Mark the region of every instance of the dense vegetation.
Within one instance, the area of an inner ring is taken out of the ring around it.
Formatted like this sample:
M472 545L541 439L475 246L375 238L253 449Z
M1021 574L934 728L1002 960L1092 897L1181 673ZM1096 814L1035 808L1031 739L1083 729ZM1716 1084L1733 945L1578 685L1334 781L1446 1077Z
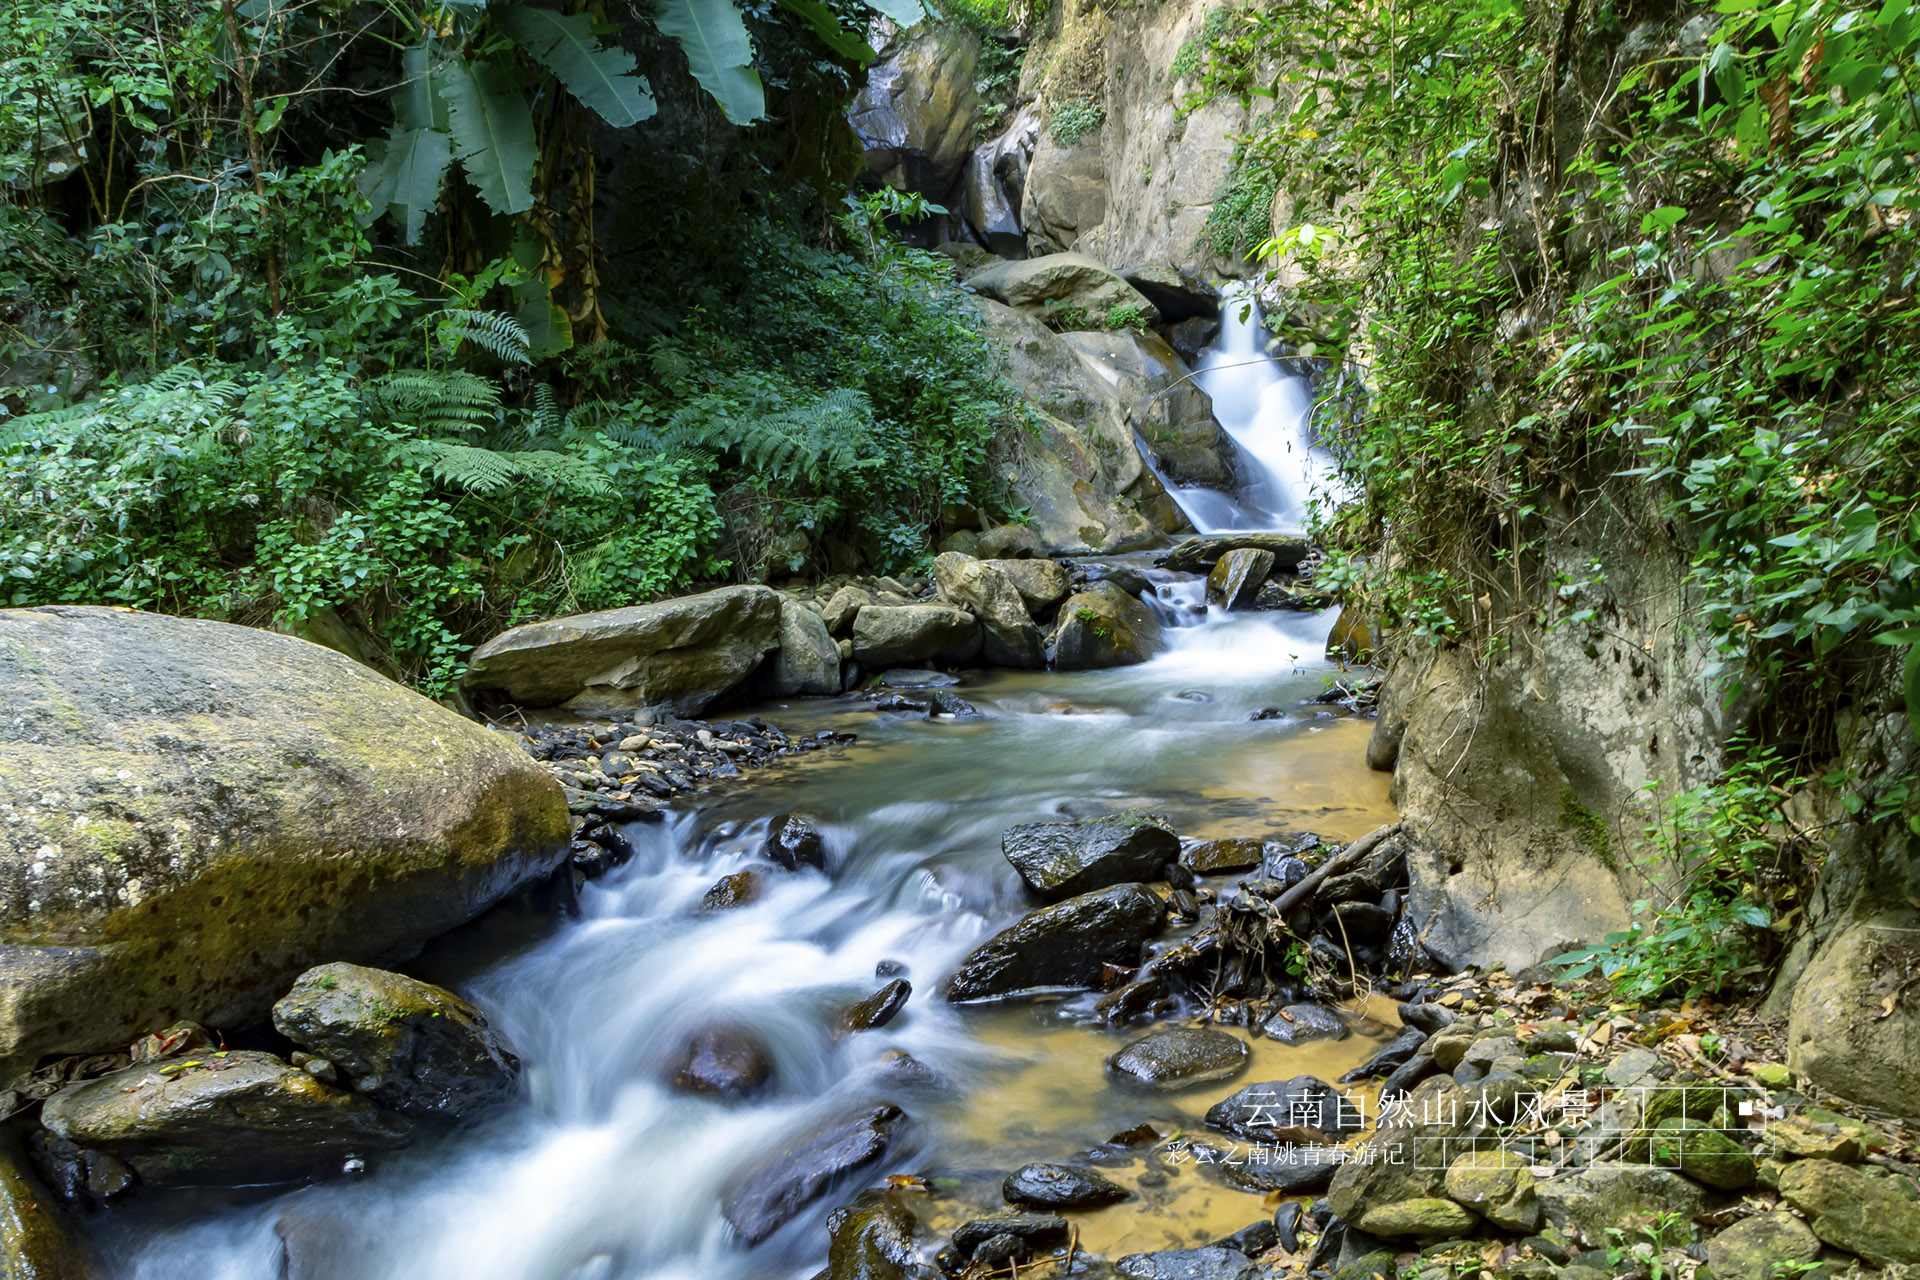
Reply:
M1908 708L1920 720L1920 419L1914 154L1920 147L1920 23L1905 1L1724 0L1702 17L1663 4L1487 0L1376 11L1307 0L1239 8L1211 39L1199 92L1265 95L1280 108L1248 154L1286 182L1282 235L1264 246L1302 281L1291 299L1298 345L1364 364L1371 400L1365 413L1321 412L1363 500L1329 519L1326 535L1346 552L1325 570L1410 634L1467 648L1489 663L1548 627L1604 628L1611 599L1605 563L1570 575L1547 552L1600 507L1638 525L1692 563L1687 589L1721 659L1712 676L1752 709L1726 777L1685 796L1653 798L1648 851L1683 867L1634 929L1584 957L1642 996L1740 982L1766 961L1808 884L1807 846L1782 819L1783 800L1819 773L1852 812L1920 828L1909 780L1834 775L1837 712L1903 660ZM1375 556L1389 530L1398 555Z
M0 388L0 603L112 602L343 636L401 677L440 692L485 633L528 616L641 602L698 582L862 565L895 568L923 555L943 505L994 506L988 451L1020 414L934 262L877 233L898 199L841 200L859 158L843 116L870 12L864 5L668 0L651 17L614 25L598 6L342 4L163 0L61 0L0 15L7 109L0 118L0 168L16 198L1 205Z

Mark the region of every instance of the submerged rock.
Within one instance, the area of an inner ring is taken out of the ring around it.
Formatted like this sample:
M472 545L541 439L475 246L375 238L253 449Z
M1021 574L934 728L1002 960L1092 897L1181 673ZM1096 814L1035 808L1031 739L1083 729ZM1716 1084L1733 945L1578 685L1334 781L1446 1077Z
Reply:
M1003 1184L1003 1195L1011 1203L1056 1208L1087 1208L1114 1203L1128 1198L1130 1194L1125 1188L1089 1169L1059 1164L1031 1163L1010 1174Z
M1160 1089L1175 1089L1230 1078L1245 1069L1250 1054L1243 1040L1219 1029L1205 1028L1178 1028L1153 1033L1122 1048L1107 1060L1108 1069Z
M148 1186L248 1184L289 1180L339 1171L347 1159L400 1148L412 1140L412 1125L404 1118L381 1110L364 1097L327 1086L308 1073L264 1052L234 1051L193 1058L167 1059L115 1072L65 1089L43 1104L42 1121L50 1131L83 1147L106 1152L128 1163Z
M823 1194L836 1178L877 1160L885 1151L905 1114L892 1103L882 1103L843 1114L788 1142L778 1153L737 1180L722 1196L722 1214L743 1241L750 1246L760 1243Z
M1057 987L1095 988L1102 982L1106 965L1137 966L1142 944L1162 928L1165 910L1159 898L1142 885L1128 883L1085 894L1036 910L994 936L967 957L949 981L945 998L950 1001L986 999L1038 988Z
M1009 828L1002 836L1002 852L1031 889L1047 899L1060 899L1116 884L1155 881L1180 854L1179 840L1163 818L1149 814L1132 813L1092 819L1025 824Z
M803 866L824 870L826 859L825 838L815 819L801 812L789 811L773 818L762 848L762 856L787 870L796 870Z
M1216 1246L1202 1248L1135 1254L1121 1257L1116 1265L1119 1271L1138 1280L1250 1280L1258 1271L1245 1255L1235 1250Z
M519 1063L479 1010L453 993L397 973L336 962L307 971L273 1008L273 1026L289 1039L325 1059L344 1074L347 1085L393 1111L430 1118L460 1120L511 1095L517 1087Z
M984 1218L971 1220L954 1231L952 1241L955 1248L962 1256L972 1257L976 1249L987 1240L999 1236L1011 1236L1031 1246L1046 1245L1067 1239L1069 1231L1068 1220L1055 1214L1041 1213L1004 1213Z
M1070 598L1061 605L1059 626L1053 642L1053 665L1060 670L1096 669L1145 662L1161 648L1163 628L1158 616L1147 606L1110 582L1099 582Z
M764 1041L750 1030L727 1024L712 1024L695 1032L672 1068L671 1081L674 1087L687 1092L733 1098L749 1096L761 1090L771 1078L773 1071L771 1054Z
M335 653L304 641L252 628L106 608L0 609L0 687L8 691L0 742L0 992L0 1081L50 1053L118 1050L152 1029L183 1020L234 1027L261 1016L298 973L318 962L402 951L469 920L500 898L555 871L568 856L569 817L562 787L506 735L483 728Z
M764 890L764 878L756 871L749 869L724 877L709 888L703 896L701 906L704 911L721 910L749 904L757 900Z

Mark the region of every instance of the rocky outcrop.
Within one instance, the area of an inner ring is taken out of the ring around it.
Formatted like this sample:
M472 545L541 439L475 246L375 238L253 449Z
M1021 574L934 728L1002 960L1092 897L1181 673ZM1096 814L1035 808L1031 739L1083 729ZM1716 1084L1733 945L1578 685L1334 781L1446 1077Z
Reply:
M945 552L934 558L933 573L941 597L965 607L979 618L983 631L983 655L988 664L1018 668L1045 667L1045 641L1027 609L1026 603L1012 579L993 563L955 552Z
M980 50L978 37L963 27L924 23L904 33L892 28L850 109L849 120L862 145L868 177L903 191L921 193L934 202L944 202L969 157L979 108L974 76Z
M984 639L981 621L968 612L945 605L906 605L890 607L862 607L855 619L852 630L853 654L867 670L929 662L939 665L953 665L969 661L980 653Z
M1199 387L1167 341L1152 331L1121 330L1109 332L1072 332L1061 335L1089 368L1116 391L1130 425L1164 477L1179 486L1198 486L1230 491L1238 485L1234 445L1214 416L1211 398Z
M1146 661L1159 651L1162 641L1162 623L1149 607L1111 582L1100 582L1073 596L1061 606L1059 626L1052 645L1052 662L1058 670L1082 670L1134 664Z
M0 1134L0 1276L8 1280L87 1280L93 1271L91 1254L76 1224L37 1180L8 1135Z
M764 586L731 587L641 606L566 617L516 627L484 643L472 656L464 684L472 691L500 690L514 702L535 706L563 704L580 715L600 717L666 710L681 716L696 715L739 685L780 642L781 596Z
M843 1114L795 1138L765 1162L740 1177L722 1196L722 1214L745 1244L759 1243L822 1195L837 1179L882 1157L904 1117L900 1108L888 1102Z
M1159 314L1150 301L1104 264L1080 254L1058 253L1035 259L998 262L970 274L966 282L970 289L1008 306L1028 318L1044 320L1057 309L1072 308L1095 322L1106 320L1122 309L1147 324L1157 321Z
M1073 248L1088 233L1094 232L1107 218L1109 177L1099 135L1091 134L1071 144L1062 145L1049 131L1041 130L1032 149L1020 212L1030 252L1053 256Z
M968 158L953 205L969 235L997 256L1012 258L1024 256L1028 249L1022 211L1031 160L1041 132L1039 114L1033 104L1020 107L1002 133L978 146Z
M1160 817L1136 813L1095 819L1025 824L1008 829L1002 836L1002 851L1029 888L1046 899L1056 900L1119 884L1158 880L1180 853L1179 839Z
M776 696L837 694L841 687L841 663L837 646L822 615L789 598L783 598L780 605L778 649L769 665L769 692Z
M9 691L0 732L0 980L0 1081L49 1052L108 1050L181 1019L231 1027L260 1016L293 977L316 962L402 951L468 920L509 892L557 868L567 855L569 819L560 786L514 744L320 646L254 629L101 607L0 611L0 685Z
M988 999L1040 988L1061 987L1093 988L1100 984L1107 963L1130 967L1138 963L1142 944L1161 929L1165 911L1160 899L1142 885L1127 884L1092 892L1034 911L994 936L965 958L947 985L946 998L951 1002Z
M449 991L394 972L335 962L307 971L273 1007L273 1024L281 1034L338 1070L349 1087L391 1110L429 1119L462 1120L512 1095L518 1084L519 1062L477 1009Z

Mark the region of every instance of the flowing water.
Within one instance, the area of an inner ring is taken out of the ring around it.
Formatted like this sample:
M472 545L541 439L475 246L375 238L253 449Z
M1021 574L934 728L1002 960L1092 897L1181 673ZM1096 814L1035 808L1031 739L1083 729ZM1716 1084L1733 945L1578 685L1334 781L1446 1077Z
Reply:
M1314 396L1308 380L1290 374L1268 357L1258 302L1244 285L1230 283L1223 293L1220 335L1197 363L1195 381L1211 397L1216 418L1238 448L1242 485L1234 496L1204 488L1168 488L1174 499L1201 533L1303 527L1311 495L1332 483L1332 463L1313 442L1310 420Z
M540 924L501 947L481 929L424 957L417 971L459 987L481 1005L527 1062L522 1096L481 1124L379 1161L365 1178L291 1191L146 1198L96 1228L113 1276L129 1280L272 1280L280 1275L284 1235L314 1280L742 1280L813 1275L826 1251L825 1215L852 1192L828 1195L755 1250L737 1244L717 1211L724 1187L814 1122L861 1102L898 1101L912 1122L861 1185L893 1172L928 1175L939 1189L915 1206L935 1229L998 1206L997 1181L1020 1162L1073 1158L1143 1120L1165 1133L1196 1127L1207 1105L1246 1083L1312 1072L1330 1078L1364 1058L1387 1028L1369 1021L1345 1041L1295 1048L1253 1038L1251 1067L1238 1080L1169 1095L1131 1091L1106 1076L1103 1059L1147 1029L1104 1030L1090 1018L1091 995L967 1009L939 1001L938 982L967 950L1029 907L998 843L1010 824L1149 806L1190 837L1265 836L1298 829L1349 839L1390 817L1386 778L1363 767L1366 724L1306 701L1325 687L1327 615L1208 613L1197 579L1158 574L1159 607L1173 625L1167 650L1145 665L1094 673L993 672L962 687L980 719L931 721L829 699L761 709L786 730L854 729L858 743L775 769L757 783L633 832L636 856L583 891L578 919ZM1262 1200L1189 1166L1110 1155L1108 1174L1137 1192L1130 1202L1074 1215L1082 1248L1108 1254L1204 1244L1263 1216ZM697 1026L718 1020L755 1028L774 1056L774 1089L747 1105L687 1096L662 1087L671 1060ZM766 896L745 908L702 914L699 900L718 877L754 865L769 816L793 807L818 815L828 831L829 871L770 875ZM916 989L904 1012L880 1031L835 1035L836 1012L877 987L880 962L902 964ZM896 1050L925 1069L907 1074Z

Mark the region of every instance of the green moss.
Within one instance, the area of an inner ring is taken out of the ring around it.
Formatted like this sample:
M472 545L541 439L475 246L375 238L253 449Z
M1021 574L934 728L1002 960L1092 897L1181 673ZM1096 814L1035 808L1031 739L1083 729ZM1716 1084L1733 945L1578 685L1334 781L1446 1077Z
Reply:
M1612 850L1606 821L1600 814L1582 803L1571 787L1564 787L1560 794L1561 813L1560 818L1561 825L1570 828L1602 864L1611 869L1617 869L1617 862Z

